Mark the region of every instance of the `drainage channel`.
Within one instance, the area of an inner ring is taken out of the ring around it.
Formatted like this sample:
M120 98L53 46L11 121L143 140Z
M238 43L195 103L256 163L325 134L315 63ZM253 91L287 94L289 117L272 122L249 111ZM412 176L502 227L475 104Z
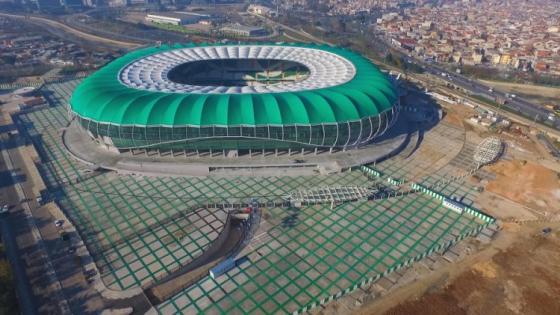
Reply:
M218 237L212 243L204 253L183 267L178 269L145 289L144 293L153 305L158 305L183 290L191 286L205 277L208 276L209 270L228 258L234 256L241 251L241 249L249 243L254 231L258 228L258 224L253 224L260 215L260 209L255 207L247 220L236 218L232 211L228 215L224 228Z

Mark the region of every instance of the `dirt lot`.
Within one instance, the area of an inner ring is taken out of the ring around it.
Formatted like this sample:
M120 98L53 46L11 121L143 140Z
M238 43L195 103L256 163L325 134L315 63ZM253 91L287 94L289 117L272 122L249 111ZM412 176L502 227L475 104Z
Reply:
M395 315L400 314L554 314L560 314L560 253L560 234L557 223L553 228L553 232L547 236L542 235L541 230L543 226L522 226L512 225L507 227L502 238L511 238L511 243L503 249L499 249L487 259L477 261L442 285L431 287L420 297L403 302L380 313ZM375 314L372 312L364 314Z
M502 82L490 81L482 81L489 85L509 93L522 94L527 96L531 96L539 98L546 98L560 100L560 88L551 87L534 85L528 84L522 84Z
M560 211L560 176L555 172L543 166L531 162L513 161L503 161L503 160L488 168L496 174L496 180L490 181L486 187L487 190L503 197L532 208L550 213L555 213Z

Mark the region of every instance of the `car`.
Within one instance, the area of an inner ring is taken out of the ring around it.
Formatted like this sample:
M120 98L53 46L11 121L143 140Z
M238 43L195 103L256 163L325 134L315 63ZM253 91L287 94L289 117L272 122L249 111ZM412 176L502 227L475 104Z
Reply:
M59 228L62 227L65 221L61 219L56 220L54 221L54 225Z
M85 271L84 272L85 276L88 277L95 277L93 276L97 275L97 271L94 269L89 269Z
M62 240L66 242L69 242L70 240L70 235L67 233L63 231L62 230L60 235Z
M4 204L0 210L0 214L7 213L9 210L9 205L5 204L5 206Z

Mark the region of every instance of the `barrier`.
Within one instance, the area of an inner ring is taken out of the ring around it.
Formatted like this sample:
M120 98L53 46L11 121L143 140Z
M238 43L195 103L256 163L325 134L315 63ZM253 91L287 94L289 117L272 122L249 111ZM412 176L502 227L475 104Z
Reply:
M416 183L411 183L411 187L415 190L422 192L434 198L442 201L446 199L446 197L445 196L441 194ZM465 206L464 212L465 212L482 220L486 222L490 222L491 223L495 222L495 218L489 216L483 213L479 210L469 206Z
M382 178L386 175L385 174L368 166L362 165L359 169L369 178L371 179L376 178ZM390 184L394 186L400 186L407 182L405 181L407 180L396 178L394 178L390 176L387 176L386 181Z
M491 217L472 207L466 206L464 212L482 220L484 223L473 229L465 233L459 234L450 240L431 247L428 251L410 258L385 270L384 272L365 279L357 283L352 286L320 300L319 302L315 301L292 313L294 315L298 315L309 311L319 306L324 305L333 300L338 299L355 291L355 290L363 288L377 281L382 277L386 277L387 275L405 267L409 266L413 263L421 260L439 251L444 251L455 244L468 237L474 236L481 232L482 230L495 222L495 218ZM445 196L441 194L416 183L411 183L411 188L415 191L421 192L439 200L446 200ZM367 175L381 177L381 173L366 166L359 168Z
M360 171L361 171L369 178L380 178L384 176L384 174L370 167L363 165L361 166L360 167Z
M488 221L474 229L462 234L458 235L453 239L435 246L431 248L427 251L419 255L412 257L405 261L391 267L382 273L374 275L374 276L367 278L351 287L322 299L319 302L315 301L292 313L294 315L302 314L322 305L326 304L333 300L338 299L357 290L368 286L391 273L408 266L429 256L436 252L444 250L452 246L465 238L476 235L483 229L494 223L495 219L490 217L487 217L492 219L492 221Z

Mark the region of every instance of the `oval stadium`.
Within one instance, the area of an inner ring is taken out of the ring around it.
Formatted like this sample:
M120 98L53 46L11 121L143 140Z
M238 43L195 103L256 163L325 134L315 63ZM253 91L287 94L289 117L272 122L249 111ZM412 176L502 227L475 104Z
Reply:
M252 150L317 150L330 152L356 148L367 144L384 133L391 125L397 114L397 94L392 84L369 60L354 52L335 47L300 44L268 44L191 44L154 47L137 50L115 60L85 79L75 90L70 101L71 112L90 137L108 149L121 152L136 149L165 150L234 152L233 156Z

